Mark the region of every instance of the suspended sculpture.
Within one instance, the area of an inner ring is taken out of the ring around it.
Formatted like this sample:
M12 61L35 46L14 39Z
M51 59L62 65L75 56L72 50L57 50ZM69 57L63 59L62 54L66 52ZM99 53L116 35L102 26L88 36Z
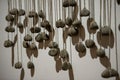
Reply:
M98 25L95 18L95 0L88 0L89 8L90 9L87 9L86 4L86 0L84 0L84 6L81 10L81 0L30 0L8 0L8 13L5 18L8 24L5 30L8 34L8 40L5 40L4 45L7 48L12 47L12 51L14 52L14 48L16 44L17 46L17 61L14 65L14 61L11 63L13 63L15 68L18 69L22 69L23 65L22 60L22 48L23 46L26 50L27 55L29 59L29 60L27 64L28 69L32 70L33 69L34 70L35 65L33 61L33 57L37 57L38 49L45 49L49 47L48 55L49 55L55 59L57 65L57 61L58 59L61 64L59 71L60 69L64 70L64 71L73 69L72 68L72 56L73 54L71 50L72 43L78 53L80 57L84 57L86 53L86 50L90 49L90 51L92 58L97 58L97 57L101 60L105 58L109 60L110 58L110 51L112 47L113 49L114 43L114 38L113 31L111 28L111 21L112 7L113 5L111 0L100 0L100 16L99 20L100 24ZM101 76L104 78L116 77L117 80L119 78L118 67L118 61L117 45L116 16L116 3L120 4L120 0L114 0L114 11L115 17L114 15L115 25L115 34L116 62L116 70L112 68L111 69L111 64L108 66L106 68L102 73ZM85 40L85 31L82 20L83 17L88 18L86 22L87 22L87 29L89 34L89 38ZM59 44L59 30L62 29L63 37L63 47L62 49L59 45L62 43ZM97 36L98 44L101 46L97 46L94 40L94 37L97 32ZM108 46L109 50L109 55L107 58L105 50L105 48L106 50ZM13 42L11 39L9 35L14 36L10 34L14 34L15 37ZM69 38L70 46L67 46L68 42L67 43L67 38ZM67 47L70 47L70 51L67 51ZM120 25L118 26L119 30L120 30ZM90 38L92 34L93 38ZM24 6L23 4L22 6L23 2L24 1ZM45 8L48 6L48 9ZM23 33L25 33L24 35L23 37ZM94 55L91 54L94 53ZM35 3L37 2L38 4ZM96 48L99 47L101 48Z

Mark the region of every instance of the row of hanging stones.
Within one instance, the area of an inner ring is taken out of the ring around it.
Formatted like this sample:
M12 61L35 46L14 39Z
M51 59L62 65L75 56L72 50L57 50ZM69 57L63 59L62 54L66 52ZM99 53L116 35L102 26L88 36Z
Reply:
M48 2L46 3L47 0L41 0L41 2L38 0L38 5L37 3L38 11L37 13L36 9L37 11L36 7L35 0L33 0L27 1L29 0L24 1L24 6L25 10L21 8L23 7L22 2L21 0L8 0L8 13L6 16L6 20L8 23L7 28L6 26L5 30L8 34L8 41L7 39L4 43L4 47L8 48L16 45L15 44L11 39L10 41L10 33L17 34L17 49L18 62L14 64L16 69L21 69L22 67L22 59L20 62L19 57L19 48L18 46L20 46L19 41L21 42L22 41L21 36L24 30L25 30L25 34L23 42L23 47L27 49L29 48L31 53L31 55L29 58L30 60L27 65L28 69L30 69L34 68L33 58L34 54L33 54L35 49L36 51L37 47L36 42L40 43L39 44L38 48L42 42L43 45L44 46L39 48L43 48L49 47L50 49L48 53L51 56L58 59L62 59L62 70L68 70L72 68L72 52L71 48L72 38L77 35L79 34L79 30L82 25L82 17L88 17L87 23L87 27L89 34L89 39L86 40L84 45L81 38L79 40L75 45L75 48L78 53L84 53L86 52L86 47L89 48L90 49L96 46L94 40L94 34L97 32L98 28L99 28L100 28L97 34L100 33L100 41L99 43L100 47L97 51L97 57L98 57L102 58L106 56L104 46L100 44L102 44L102 38L109 37L109 41L107 46L109 46L109 55L110 53L110 47L111 49L110 42L110 36L112 32L111 25L111 8L112 4L111 0L109 1L107 5L108 7L108 25L106 25L106 2L108 2L104 0L104 4L104 8L102 8L102 2L103 0L100 0L100 26L98 27L98 26L95 20L95 1L93 0L91 1L89 0L89 10L87 9L86 4L86 0L84 0L84 7L85 8L81 9L81 0L79 0L79 6L78 3L74 0L48 0ZM63 39L63 49L61 50L60 51L59 42L59 29L62 28L63 32L63 37L64 39L64 33L65 31L66 35L70 37L70 56L66 45L67 44L66 40ZM118 69L117 71L111 68L111 66L110 66L102 73L102 77L107 78L118 76ZM80 7L80 15L79 13L80 18L79 21L77 17L78 11L78 7ZM104 18L104 22L102 25L102 9L104 9L103 12ZM55 36L56 40L55 42L54 39L55 31L57 35ZM48 9L46 10L46 4L48 3ZM120 0L117 0L118 5L120 4ZM93 35L93 39L91 39L91 35ZM22 46L21 48L21 55L22 53ZM53 21L53 18L55 18L55 21ZM71 62L70 63L69 56L71 60ZM120 24L119 26L119 31L120 29ZM54 6L54 11L53 8L53 4ZM47 13L47 10L48 10L48 14L45 13ZM46 14L47 15L49 16L47 18ZM22 18L24 18L23 20L22 22ZM19 5L16 4L20 3L19 4ZM57 27L52 27L55 26ZM19 30L20 32L17 31ZM62 7L61 5L62 3ZM54 16L53 14L54 12ZM20 35L20 39L19 37ZM47 43L47 47L46 45Z

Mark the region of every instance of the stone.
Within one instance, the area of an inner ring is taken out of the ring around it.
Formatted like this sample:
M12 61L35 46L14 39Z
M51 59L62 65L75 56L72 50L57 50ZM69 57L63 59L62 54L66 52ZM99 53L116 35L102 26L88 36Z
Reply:
M110 35L112 31L110 27L109 26L105 26L101 28L101 34L104 35Z
M56 27L59 28L64 28L65 26L64 20L63 22L60 18L57 22L56 20Z
M21 62L17 62L15 65L16 70L17 69L21 69L22 67L22 63Z
M81 17L85 17L90 15L90 11L84 7L81 11L80 14Z
M12 15L17 15L18 13L18 9L16 8L12 8L14 9L11 9L9 13Z
M28 35L25 35L24 40L27 41L32 41L32 36L30 34L26 34Z
M107 78L114 77L118 76L118 72L116 70L109 68L107 68L107 69L103 71L101 75L103 78Z
M51 48L48 53L50 56L56 56L58 53L58 49L56 48Z
M94 47L95 44L93 40L89 39L85 41L85 44L87 48L91 48Z
M75 7L77 4L78 3L74 0L70 0L69 4L71 7Z
M30 45L29 44L27 41L23 41L23 47L25 48L29 48Z
M11 32L11 33L15 32L15 28L11 26L7 26L5 29L6 32Z
M67 17L65 20L65 24L69 26L71 26L73 21L71 18Z
M37 34L37 36L35 38L36 41L38 42L42 42L43 40L42 33L41 33Z
M58 46L57 42L55 42L51 41L48 45L49 48L58 48Z
M68 0L64 0L63 5L63 7L69 7L69 5L70 5Z
M34 67L34 66L33 62L29 61L27 64L28 69L33 69Z
M7 14L5 18L6 20L6 21L10 22L14 21L14 17L10 14Z
M94 21L93 20L90 24L90 29L93 30L97 30L98 28L98 26L96 22Z
M82 42L80 42L75 45L75 49L79 52L83 52L82 53L86 51L86 48Z
M20 16L24 16L25 14L25 10L21 9L18 11L18 15Z
M4 41L4 47L9 48L7 47L11 47L15 44L13 42L8 39L9 40Z
M39 17L43 19L45 18L45 15L41 9L38 13Z
M101 48L97 50L97 56L101 58L104 57L105 57L105 50Z
M30 29L31 33L39 33L41 30L41 28L39 27L31 27Z
M64 50L61 50L60 55L61 58L67 58L68 57L68 53L66 49L62 49Z
M78 34L78 29L72 26L72 28L71 26L68 30L68 35L70 36L74 36Z
M34 42L30 44L30 49L34 50L35 49L38 47L36 46L35 42Z
M71 24L75 27L80 27L81 25L81 21L80 20L76 20Z
M17 24L18 29L19 28L23 28L23 24L20 22L18 23Z

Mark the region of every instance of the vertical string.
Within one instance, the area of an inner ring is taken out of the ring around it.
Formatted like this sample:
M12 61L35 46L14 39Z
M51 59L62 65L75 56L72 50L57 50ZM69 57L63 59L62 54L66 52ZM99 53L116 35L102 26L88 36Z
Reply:
M89 10L91 14L91 1L89 0ZM91 34L89 32L89 39L91 39ZM89 20L91 17L91 15L89 15Z
M81 13L81 0L79 0L80 10ZM82 19L80 15L81 24L82 23ZM89 0L89 1L90 1L91 0Z
M95 21L95 0L93 0L93 18Z
M95 1L93 0L93 5L92 3L93 7L93 18L95 22L95 8L94 4L95 6ZM94 33L93 35L93 42L94 40Z
M86 7L86 0L84 0L84 7Z
M17 1L19 2L19 9L22 9L22 0ZM21 55L21 63L23 63L22 52L22 46L20 46L21 51L20 49ZM20 34L20 43L22 43L22 34ZM21 17L19 17L19 21L21 22Z
M59 7L61 6L57 5L58 4L58 0L56 0L56 6L57 12L56 10L57 14L57 20L61 19L60 18L59 10L60 12L59 8L60 9ZM57 39L58 42L57 42L59 46L59 33L58 27L57 29L56 27Z
M53 14L53 5L52 1L54 0L50 0L50 16L51 14L50 18L52 29L52 41L54 37L54 32L53 29L54 31L53 22L53 17L54 19Z
M109 9L109 0L107 0L107 13L108 13L108 16L107 17L108 17L108 25L110 28L111 29L111 7L112 7L111 3L110 3L110 9ZM111 35L111 31L109 31L109 61L111 57L110 53L111 54L110 44L111 44L110 42L111 42L111 38L110 35ZM111 2L111 1L110 1ZM110 11L109 11L110 10Z
M106 24L106 0L104 0L103 4L104 8L104 13L103 11L104 16L103 23L104 27Z
M32 7L35 12L35 0L32 0Z
M102 39L101 31L102 25L102 0L100 0L100 44L102 43L101 39ZM101 49L101 45L100 46Z
M16 27L16 30L17 30L17 58L19 63L19 32L18 32L18 28ZM14 7L17 8L17 1L15 0L13 1L15 6ZM16 21L17 22L17 21ZM16 26L16 25L15 25Z
M117 4L116 6L116 0L114 0L114 14L115 26L115 45L116 49L115 47L116 53L116 68L118 72L118 53L117 50L118 52L117 48L118 50L117 43L118 45L117 40L117 24L116 19L117 17L116 12L116 8Z
M60 0L59 1L59 19L61 19L61 7Z
M72 46L71 48L72 44L71 45L72 42L71 37L69 37L70 44L69 42L70 46L70 62L72 65ZM71 8L69 6L68 8L68 16L70 19L70 15L71 11L70 12ZM69 0L69 1L70 1L71 0Z
M65 17L65 8L62 7L62 19L65 20L66 17ZM65 49L64 41L63 41L63 49ZM62 29L62 34L64 32L65 27ZM64 0L62 0L62 4L64 2ZM63 39L63 40L65 40ZM64 37L63 37L64 38Z
M8 14L10 10L10 0L8 0ZM9 41L9 32L7 33L8 39ZM9 22L6 24L9 25Z
M106 24L106 0L104 0L103 3L103 9L104 7L103 12L103 18L104 16L103 21L103 26L107 25ZM105 48L104 49L105 51Z

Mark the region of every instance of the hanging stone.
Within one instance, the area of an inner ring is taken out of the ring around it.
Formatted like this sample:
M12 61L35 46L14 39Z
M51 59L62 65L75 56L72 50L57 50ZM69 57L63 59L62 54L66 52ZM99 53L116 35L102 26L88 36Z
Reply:
M81 21L79 20L75 20L72 25L75 27L80 27L81 25Z
M69 5L70 5L68 0L64 0L63 5L63 7L69 7Z
M81 11L80 14L81 17L85 17L90 15L90 11L84 7Z
M68 64L66 60L62 65L62 70L64 70L64 71L68 70Z
M10 22L14 21L14 17L10 14L9 14L5 17L6 19L6 21Z
M103 78L107 78L114 77L118 76L118 72L116 70L109 68L107 68L107 69L103 71L101 75Z
M73 7L77 5L77 2L74 0L70 0L69 4L72 8Z
M58 53L58 49L56 48L51 48L48 53L50 56L56 56Z
M49 35L47 33L43 32L41 33L42 35L43 40L49 40Z
M40 27L33 27L31 28L30 29L31 33L38 33L42 30L41 29Z
M101 58L104 57L105 57L105 50L101 48L97 50L97 56Z
M32 41L32 36L30 34L26 34L28 35L25 35L24 40L27 41Z
M101 28L101 31L102 35L110 35L112 31L110 27L109 26L105 26Z
M18 29L19 28L23 28L23 24L20 22L18 23L17 24Z
M50 26L52 25L48 24L50 25L45 27L45 28L48 32L52 32L54 28Z
M36 12L34 11L30 11L28 15L31 19L32 18L36 15Z
M12 32L10 33L15 32L15 28L11 26L7 26L5 29L6 32Z
M61 58L67 58L68 56L68 51L67 53L66 49L62 49L64 50L61 50L60 55Z
M67 17L65 20L65 24L69 26L71 26L73 21L71 18Z
M27 41L23 41L23 47L25 48L29 48L30 45L29 44Z
M43 19L45 18L45 15L41 9L38 13L39 17Z
M24 16L25 14L25 10L21 9L18 11L18 15L20 16Z
M48 45L49 48L58 48L58 44L55 42L51 41Z
M14 8L12 9L11 9L9 13L12 15L17 15L18 13L18 9Z
M27 64L28 69L33 69L34 67L34 66L33 62L29 61Z
M94 47L95 44L93 40L89 39L85 41L86 46L87 48L91 48Z
M49 27L50 26L49 21L45 20L41 22L41 27L46 28L44 27Z
M65 61L64 61L62 65L62 70L67 71L67 70L72 68L71 64L69 62Z
M63 22L60 18L57 22L56 20L56 27L59 28L64 28L65 26L64 20Z
M78 34L78 29L77 28L72 26L72 28L71 26L68 30L68 35L70 36L74 36Z
M82 53L86 51L86 48L82 42L80 42L75 45L75 49L79 52L83 52Z
M41 33L37 34L37 36L35 38L36 41L39 42L43 42L43 40L42 33Z
M9 40L5 40L7 41L4 41L4 47L9 48L7 47L11 47L15 44L11 41Z
M90 24L90 29L93 30L97 30L98 28L98 26L96 22L94 21L93 20Z
M21 69L22 67L22 63L21 62L17 62L15 65L16 70L17 69Z
M51 32L53 28L51 26L49 23L49 21L45 20L41 22L41 27L45 28L48 32Z
M35 42L34 42L30 44L30 49L34 50L35 49L38 47L36 46Z

